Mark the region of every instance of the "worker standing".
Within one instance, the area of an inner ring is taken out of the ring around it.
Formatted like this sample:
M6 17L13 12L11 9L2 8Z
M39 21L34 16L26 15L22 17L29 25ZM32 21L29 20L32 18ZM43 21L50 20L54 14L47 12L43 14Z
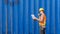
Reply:
M39 18L34 17L34 21L35 20L39 21L40 29L40 34L45 34L46 24L46 16L44 12L44 9L42 8L39 9L39 15L38 13Z

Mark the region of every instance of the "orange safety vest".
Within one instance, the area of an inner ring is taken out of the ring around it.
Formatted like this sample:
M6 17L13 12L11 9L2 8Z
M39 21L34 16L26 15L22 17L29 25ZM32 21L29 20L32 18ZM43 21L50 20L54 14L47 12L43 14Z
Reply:
M40 21L39 24L41 26L45 26L46 24L46 16L44 14L43 21Z

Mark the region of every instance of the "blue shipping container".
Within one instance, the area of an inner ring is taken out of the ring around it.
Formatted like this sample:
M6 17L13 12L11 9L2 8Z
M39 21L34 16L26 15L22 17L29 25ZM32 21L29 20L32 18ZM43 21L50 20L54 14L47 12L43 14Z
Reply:
M60 0L0 0L0 34L40 34L40 28L38 22L39 21L35 21L31 18L31 14L34 14L37 18L38 16L37 17L39 10L40 7L41 9L41 7L45 9L45 13L47 17L46 26L46 34L60 34Z

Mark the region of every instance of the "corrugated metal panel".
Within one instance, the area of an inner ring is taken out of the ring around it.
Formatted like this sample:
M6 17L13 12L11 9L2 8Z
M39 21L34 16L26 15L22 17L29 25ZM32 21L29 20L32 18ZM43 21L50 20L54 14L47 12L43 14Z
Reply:
M43 7L45 9L45 13L47 17L46 31L46 34L60 34L60 11L59 13L60 9L60 0L0 0L0 34L40 34L40 28L38 22L39 21L36 21L32 20L31 15L32 14L34 14L37 18L38 16L37 17L39 9L39 8Z

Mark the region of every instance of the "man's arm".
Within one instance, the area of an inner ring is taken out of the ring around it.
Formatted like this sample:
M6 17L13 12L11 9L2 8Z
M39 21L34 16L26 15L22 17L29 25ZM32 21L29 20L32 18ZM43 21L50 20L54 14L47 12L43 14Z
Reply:
M40 19L36 18L37 21L40 21Z
M33 19L39 21L43 21L43 15L42 14L39 18L39 19L37 18Z

